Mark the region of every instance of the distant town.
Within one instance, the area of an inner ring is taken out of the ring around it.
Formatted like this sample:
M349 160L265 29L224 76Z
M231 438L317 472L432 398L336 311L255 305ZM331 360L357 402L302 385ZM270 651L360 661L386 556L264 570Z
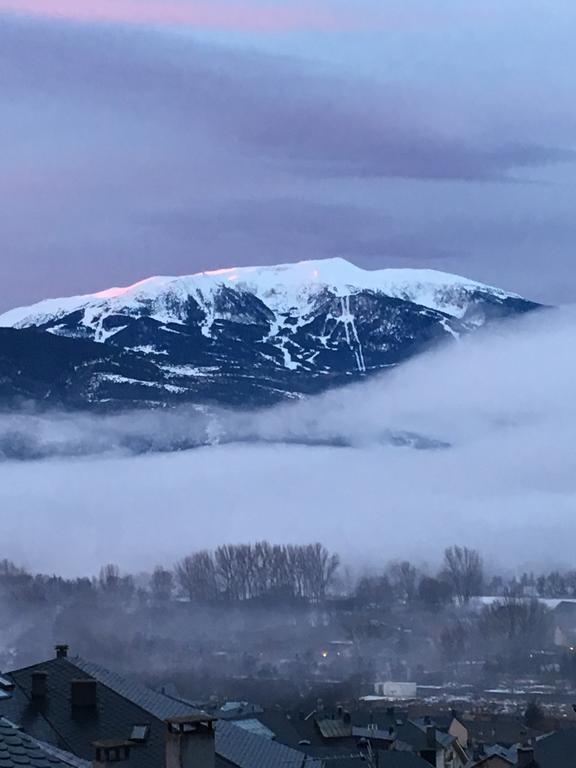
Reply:
M154 768L277 768L344 768L365 765L381 768L507 768L562 768L576 765L576 572L527 573L512 578L486 572L480 552L456 545L446 549L441 566L435 573L403 560L356 575L321 544L281 546L260 542L195 552L170 568L158 566L151 574L123 574L116 565L104 565L98 577L70 579L30 573L9 560L0 562L0 766L107 766L113 763Z

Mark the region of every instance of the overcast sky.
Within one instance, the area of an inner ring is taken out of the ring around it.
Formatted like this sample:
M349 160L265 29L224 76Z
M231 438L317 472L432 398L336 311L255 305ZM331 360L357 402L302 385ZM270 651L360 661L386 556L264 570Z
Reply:
M574 94L576 5L569 0L322 0L0 0L0 310L49 296L93 291L160 273L176 274L229 265L258 264L341 255L364 267L425 266L461 273L550 302L568 302L576 298L575 266L576 101Z

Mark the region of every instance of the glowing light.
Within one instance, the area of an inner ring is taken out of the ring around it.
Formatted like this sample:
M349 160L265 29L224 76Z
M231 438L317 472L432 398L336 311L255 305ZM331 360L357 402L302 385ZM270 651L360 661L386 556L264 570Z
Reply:
M321 656L324 658L327 658L328 656L328 651L324 650L321 652Z

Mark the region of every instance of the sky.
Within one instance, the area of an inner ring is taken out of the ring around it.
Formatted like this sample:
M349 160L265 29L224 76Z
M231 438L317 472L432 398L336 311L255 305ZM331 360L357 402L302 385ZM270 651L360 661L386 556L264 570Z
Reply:
M168 566L189 553L222 544L259 541L307 543L318 540L341 555L344 562L354 569L382 567L386 561L407 557L434 569L441 561L444 547L456 544L480 549L490 572L574 567L576 488L574 444L576 369L570 354L576 334L576 310L568 308L535 315L472 336L419 357L385 375L302 402L253 414L219 414L220 426L242 438L248 428L262 443L217 444L189 451L130 457L120 449L123 436L179 436L195 428L187 410L107 416L65 414L0 414L0 434L39 442L60 456L32 462L0 462L0 508L3 512L2 542L5 555L31 569L73 575L97 573L102 563L117 562L123 570L149 569L160 563ZM385 445L380 438L384 430L416 432L450 446L431 451ZM349 447L304 446L296 439L337 437ZM93 444L94 456L71 457L79 445Z
M571 0L344 0L0 0L0 311L44 298L94 291L134 282L153 274L185 274L215 267L274 263L339 255L363 267L410 266L442 269L492 283L548 303L570 303L576 298L574 255L576 224L573 207L576 178L576 107L573 84L576 7Z

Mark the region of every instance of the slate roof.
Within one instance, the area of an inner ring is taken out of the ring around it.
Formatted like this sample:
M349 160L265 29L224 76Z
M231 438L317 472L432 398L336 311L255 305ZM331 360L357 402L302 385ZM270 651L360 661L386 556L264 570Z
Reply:
M444 749L452 744L456 742L456 738L436 728L435 733L435 743L432 747L428 744L427 727L408 720L402 725L397 727L396 734L399 741L409 745L414 751L418 752L425 751L429 749Z
M362 756L359 750L331 748L327 747L321 748L311 748L306 748L306 754L325 760L324 768L366 768L367 764L365 756ZM379 751L378 750L378 768L430 768L430 763L412 752Z
M323 738L328 739L338 739L352 736L352 722L347 723L340 719L322 719L315 722Z
M4 716L35 738L72 753L85 760L92 760L94 755L93 742L105 739L128 739L135 725L150 725L149 734L145 743L134 747L125 768L156 768L163 764L165 751L165 718L172 716L185 715L196 711L190 706L148 689L138 683L77 657L52 659L46 662L12 672L9 677L16 685L10 698L0 699L0 716ZM71 683L74 679L97 679L97 706L94 710L78 711L72 708L70 698ZM31 697L32 672L39 670L47 672L48 695L42 701Z
M573 768L576 764L576 728L571 728L552 733L536 740L535 747L535 757L537 768Z
M76 760L73 756L60 752L56 754L28 735L19 730L14 724L4 718L0 718L0 768L54 768L69 768L73 766L77 768L90 768L90 763Z
M216 747L218 754L239 768L323 768L322 760L311 758L301 752L269 739L255 735L239 727L232 722L220 721L216 725Z
M530 738L542 735L543 732L530 729L518 718L503 718L499 717L488 720L478 719L466 719L461 721L468 731L471 740L478 743L493 744L498 744L509 747L517 743L525 741Z
M80 669L88 676L97 680L102 684L155 717L163 721L170 717L190 714L194 710L191 706L149 688L129 678L113 672L97 664L79 657L74 657L71 661L76 667Z
M275 739L275 733L268 728L259 720L255 718L247 718L234 721L236 726L261 737L271 739Z
M363 738L367 739L392 742L395 740L396 736L395 732L388 729L384 730L376 728L360 727L353 727L352 734L354 737L359 739Z

